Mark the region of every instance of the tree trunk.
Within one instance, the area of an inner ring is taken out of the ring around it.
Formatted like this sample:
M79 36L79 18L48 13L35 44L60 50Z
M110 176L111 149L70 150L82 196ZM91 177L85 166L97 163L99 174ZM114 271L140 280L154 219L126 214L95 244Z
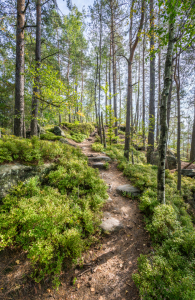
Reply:
M115 48L115 44L114 27L114 15L113 2L114 1L110 0L111 10L111 28L112 46L112 54L113 72L113 85L114 103L114 115L116 119L115 120L115 136L118 136L118 129L117 112L117 103L116 86L116 61Z
M102 44L102 3L101 1L100 14L100 34L99 49L99 59L100 57L99 64L99 97L98 101L99 99L98 104L98 114L100 117L100 110L101 94L101 67L102 49L101 50Z
M119 89L120 99L120 103L119 107L120 105L119 110L120 108L119 113L119 125L121 125L121 108L122 104L121 95L121 82L120 67L120 59L118 62L119 77Z
M169 91L168 101L167 106L167 120L168 128L169 130L170 117L171 109L171 105L172 91L172 85L173 87L172 81L172 77L174 76L171 76L171 83Z
M106 60L106 88L105 103L105 109L106 115L105 113L106 119L106 126L107 124L107 108L108 103L107 99L108 101L107 94L107 88L108 84L107 79L107 58Z
M177 190L181 190L181 161L180 157L181 155L180 151L181 137L181 124L180 117L181 119L180 110L180 57L179 55L177 59L176 57L176 62L174 75L174 79L176 84L177 96L177 117L178 121L177 128L177 154L178 172L178 177L177 186Z
M129 34L130 44L130 56L128 62L128 82L127 101L126 119L126 123L125 142L124 155L127 159L129 162L129 158L130 138L130 115L132 118L132 64L135 51L136 48L139 40L139 36L143 26L145 9L145 0L143 0L142 3L141 11L141 15L139 27L134 43L132 43L132 22L133 8L134 2L132 3L130 15L131 15L130 36ZM132 129L131 127L131 131L132 133Z
M160 114L161 96L161 56L160 41L159 43L159 47L158 64L158 98L157 115L157 122L156 139L158 145L159 141L159 133L160 131L159 124L160 126L159 122L160 124L159 120Z
M169 39L166 58L165 66L164 85L162 93L161 101L160 114L160 130L159 151L159 158L158 175L157 179L158 187L157 185L158 201L161 203L165 204L165 164L166 154L167 134L168 130L167 123L167 103L171 81L172 59L173 55L174 37L174 33L175 25L174 20L170 19L169 30Z
M143 108L142 125L143 139L143 143L144 151L146 147L145 143L146 139L145 134L145 33L144 31L143 46L143 52L142 61L143 67L142 65L143 77L143 92L142 90L143 96L142 94L143 98Z
M195 159L195 90L194 93L194 119L193 126L192 137L191 144L190 159L191 161Z
M32 103L32 111L31 130L31 136L36 135L36 137L38 133L37 130L38 120L37 122L38 114L38 98L40 91L40 77L38 74L39 71L38 70L40 66L41 60L41 0L37 0L36 7L36 50L35 54L36 70L36 74L34 82L33 92Z
M97 106L96 95L97 83L98 69L98 52L97 54L97 67L96 72L95 87L95 107L96 119L96 123L98 126L98 115Z
M25 0L17 0L17 19L16 40L16 65L15 86L15 108L14 129L14 135L22 137L24 136L24 82L24 64L25 66L24 57L24 37L25 15Z
M155 55L153 50L154 48L154 1L150 0L150 28L151 32L150 43L150 93L149 112L149 128L148 139L147 158L147 163L152 163L152 154L154 150L154 140L155 120Z

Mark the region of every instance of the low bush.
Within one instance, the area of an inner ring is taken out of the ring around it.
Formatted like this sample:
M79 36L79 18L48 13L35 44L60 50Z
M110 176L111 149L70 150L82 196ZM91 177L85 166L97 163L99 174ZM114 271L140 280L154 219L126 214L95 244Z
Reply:
M12 136L4 136L0 141L0 163L18 161L25 164L42 164L47 161L52 161L57 160L65 155L72 155L73 151L78 155L82 156L80 149L74 149L68 145L62 144L58 141L52 142L41 140L39 140L36 136L31 139L25 139L19 138Z
M6 196L3 200L3 204L0 208L0 249L10 246L20 246L28 253L28 257L31 261L33 268L32 276L36 282L40 282L47 275L51 276L54 286L60 285L59 276L63 267L80 256L83 250L87 248L96 238L95 235L98 231L99 226L101 219L101 209L107 196L106 192L107 188L103 181L98 177L98 171L91 168L87 165L87 159L82 155L80 151L72 147L66 145L60 144L60 149L62 149L62 154L59 158L59 166L57 170L50 172L47 178L47 185L42 186L37 177L32 178L24 183L21 183ZM49 141L46 145L50 146Z
M91 123L70 123L66 122L61 124L63 128L63 125L69 129L70 129L72 133L77 134L82 134L88 136L95 130L95 126Z
M63 137L59 136L56 136L54 133L47 131L49 132L44 133L46 134L41 134L40 137L41 140L51 140L49 141L59 140Z

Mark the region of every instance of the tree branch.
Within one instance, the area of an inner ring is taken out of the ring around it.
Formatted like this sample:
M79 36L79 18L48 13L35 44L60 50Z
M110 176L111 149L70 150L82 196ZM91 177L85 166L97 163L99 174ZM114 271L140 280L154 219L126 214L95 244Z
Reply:
M60 53L58 52L60 51L56 52L45 57L40 60L42 61L48 58L48 57L55 56L53 55Z

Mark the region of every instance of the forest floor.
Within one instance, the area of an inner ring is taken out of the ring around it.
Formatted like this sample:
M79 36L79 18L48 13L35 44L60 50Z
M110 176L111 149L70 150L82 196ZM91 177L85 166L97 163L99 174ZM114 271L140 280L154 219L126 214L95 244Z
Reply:
M121 225L121 229L101 236L99 243L92 246L82 255L83 263L83 268L76 267L63 271L60 277L61 285L58 290L52 289L51 284L46 280L40 284L35 283L29 276L31 270L30 263L25 252L20 250L5 250L1 252L0 259L0 299L16 299L35 300L50 299L67 300L71 299L86 300L96 299L99 300L122 300L127 299L136 300L140 299L138 291L132 279L132 274L137 271L137 260L141 253L146 254L152 250L149 234L144 230L144 218L138 207L138 201L121 196L116 191L117 186L130 183L128 179L124 177L122 172L117 169L117 163L112 161L108 170L100 170L100 176L105 181L108 186L108 193L111 199L104 205L104 217L108 215L119 220ZM91 150L91 146L95 138L90 138L79 144L71 141L74 144L78 145L86 156L102 156L102 153L98 153Z

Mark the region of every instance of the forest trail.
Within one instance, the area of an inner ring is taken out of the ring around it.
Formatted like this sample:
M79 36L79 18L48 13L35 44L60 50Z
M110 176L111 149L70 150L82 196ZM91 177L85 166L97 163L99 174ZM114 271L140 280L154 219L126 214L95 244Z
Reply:
M66 300L72 299L87 300L93 299L104 300L122 300L127 299L136 300L140 299L137 289L132 279L132 274L136 272L137 268L137 260L141 253L146 254L151 251L151 245L149 236L144 227L143 216L139 210L137 201L122 196L116 193L116 188L121 185L128 184L129 180L124 177L122 172L118 170L116 162L111 162L109 170L100 170L100 176L106 183L108 187L109 200L104 207L104 220L106 217L118 219L121 225L121 229L102 236L99 244L91 248L83 254L84 266L84 270L72 270L66 278L74 277L78 278L74 286L68 285L69 281L64 280L64 285L66 285ZM85 156L92 157L102 156L104 154L92 151L91 146L95 138L90 138L79 144ZM63 294L62 288L60 288Z
M64 270L61 274L60 278L61 284L58 290L53 289L50 281L44 280L44 283L38 284L31 279L29 275L31 270L29 261L26 256L25 252L18 249L18 252L10 250L5 251L2 260L2 270L6 267L10 268L9 272L0 274L0 288L6 285L7 293L3 293L0 289L0 299L35 300L55 299L60 300L69 300L73 299L82 300L89 300L93 299L102 300L136 300L140 299L138 291L132 279L132 274L137 271L137 260L141 253L146 254L152 250L149 234L144 229L143 215L139 210L137 200L121 196L116 192L116 188L121 185L128 184L129 180L123 176L123 173L117 169L117 162L111 161L109 169L100 170L100 176L105 181L108 186L108 193L110 197L104 207L104 219L112 217L120 222L121 227L109 234L101 234L100 242L93 245L82 255L83 269L78 266L70 269ZM86 156L101 156L104 154L92 151L91 146L95 138L92 137L79 144L71 141L71 143L80 147ZM16 260L19 264L14 263ZM22 278L25 274L25 279Z

